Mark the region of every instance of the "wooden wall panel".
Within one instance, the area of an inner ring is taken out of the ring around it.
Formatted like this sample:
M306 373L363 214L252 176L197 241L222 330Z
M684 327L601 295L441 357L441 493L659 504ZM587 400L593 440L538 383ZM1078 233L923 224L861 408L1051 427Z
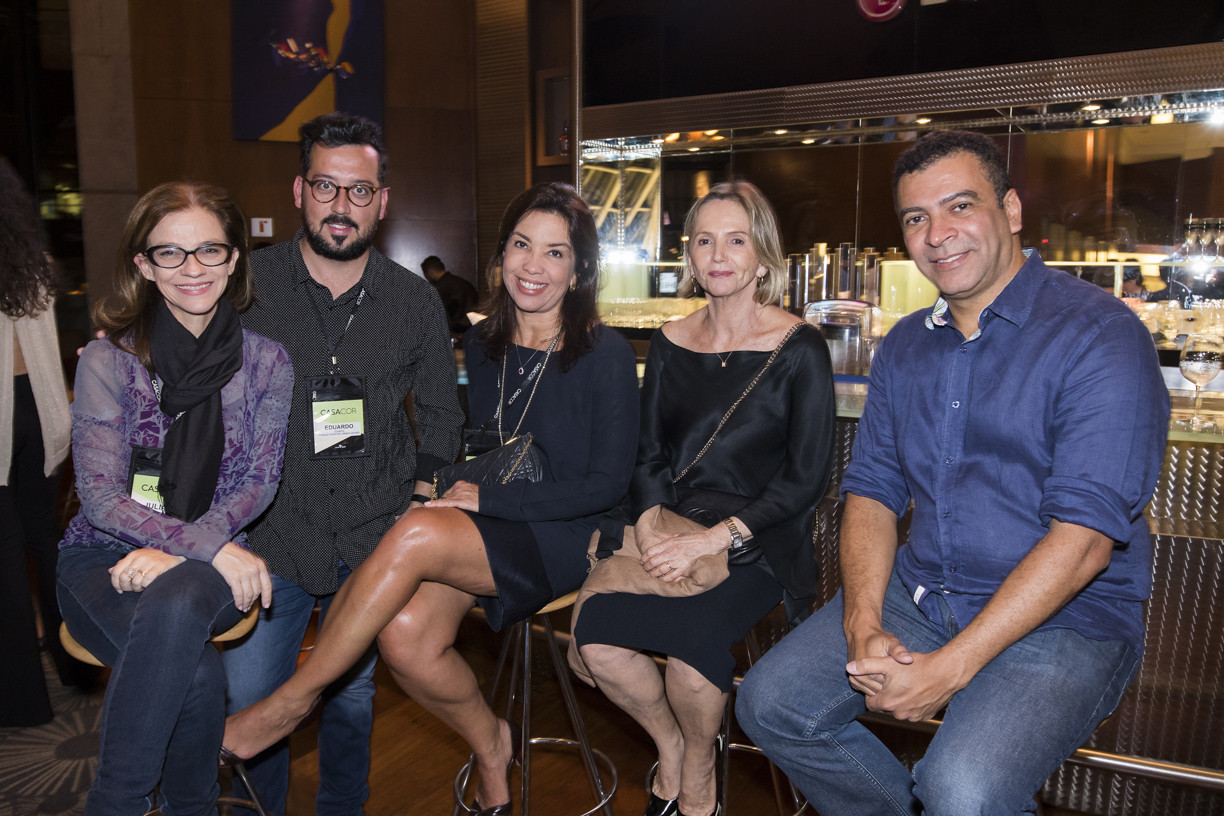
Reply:
M113 221L120 223L137 195L166 180L193 179L218 183L233 192L247 216L274 218L273 243L290 239L302 222L292 199L292 182L299 169L296 144L234 140L231 131L230 0L72 0L79 111L90 114L81 118L82 181L86 191L87 257L110 238L109 254L118 238ZM426 0L385 0L384 135L390 158L391 207L379 238L379 249L417 273L425 255L440 254L455 273L475 280L476 259L475 152L475 0L437 3ZM89 171L89 166L126 182L126 187L112 178L97 184L128 197L108 203L105 213L90 204ZM121 74L117 61L91 52L103 47L121 51L126 62L130 42L130 71ZM110 221L91 233L89 223L105 215ZM129 123L126 133L116 123L126 109ZM82 40L94 46L77 48L78 29Z
M500 219L507 204L530 183L529 120L529 53L527 0L476 0L477 16L476 28L477 162L477 214L479 257L482 268L494 252Z
M78 158L83 205L82 222L86 276L90 302L109 294L118 245L127 215L138 196L137 150L134 145L135 124L132 93L132 70L128 30L128 8L125 0L71 0L70 9Z

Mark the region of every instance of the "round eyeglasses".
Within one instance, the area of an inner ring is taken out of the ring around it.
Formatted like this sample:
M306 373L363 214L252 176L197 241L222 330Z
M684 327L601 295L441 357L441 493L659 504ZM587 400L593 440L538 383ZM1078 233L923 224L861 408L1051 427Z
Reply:
M315 200L320 203L329 203L336 198L340 190L344 190L351 204L360 207L364 207L370 204L375 194L380 188L376 186L362 183L347 186L339 185L332 181L325 179L303 179L304 183L308 185Z
M147 248L142 254L155 266L166 269L173 269L182 266L186 261L187 256L193 255L200 264L207 267L216 267L229 262L235 250L231 245L217 243L205 243L192 250L187 250L174 245L159 245Z

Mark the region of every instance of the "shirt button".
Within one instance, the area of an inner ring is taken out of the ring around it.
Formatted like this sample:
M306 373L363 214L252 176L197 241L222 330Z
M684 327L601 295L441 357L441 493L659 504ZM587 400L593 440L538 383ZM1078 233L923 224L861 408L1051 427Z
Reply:
M953 462L953 458L949 457L945 459L945 464L952 464Z
M328 490L329 494L334 495L335 491L335 489L333 488L328 488Z
M961 354L967 352L967 347L965 346L961 346L959 350L960 350Z
M955 565L954 565L949 568L949 572L952 573L956 573L957 569Z
M959 408L960 406L960 401L958 400L952 402L952 407L955 408Z
M951 514L950 511L945 511L942 515L944 519L950 518Z

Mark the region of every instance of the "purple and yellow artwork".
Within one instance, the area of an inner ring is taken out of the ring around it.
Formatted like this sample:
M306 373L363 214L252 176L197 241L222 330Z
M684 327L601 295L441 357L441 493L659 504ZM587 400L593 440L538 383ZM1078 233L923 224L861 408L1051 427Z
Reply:
M382 123L383 61L383 0L235 0L231 3L233 116L235 139L297 142L300 123L319 115L338 110L361 115Z

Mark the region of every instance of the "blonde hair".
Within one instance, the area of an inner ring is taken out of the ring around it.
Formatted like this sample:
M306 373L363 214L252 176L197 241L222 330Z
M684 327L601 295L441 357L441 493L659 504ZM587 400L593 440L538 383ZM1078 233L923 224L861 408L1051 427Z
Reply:
M684 235L692 236L699 211L708 202L716 200L733 201L741 206L749 217L751 242L759 263L767 269L754 295L756 302L764 304L779 303L788 282L788 270L785 256L782 250L777 219L774 209L758 187L747 181L727 181L711 187L707 194L694 203L685 218ZM694 276L690 257L686 247L684 266L678 294L685 297L701 293Z

